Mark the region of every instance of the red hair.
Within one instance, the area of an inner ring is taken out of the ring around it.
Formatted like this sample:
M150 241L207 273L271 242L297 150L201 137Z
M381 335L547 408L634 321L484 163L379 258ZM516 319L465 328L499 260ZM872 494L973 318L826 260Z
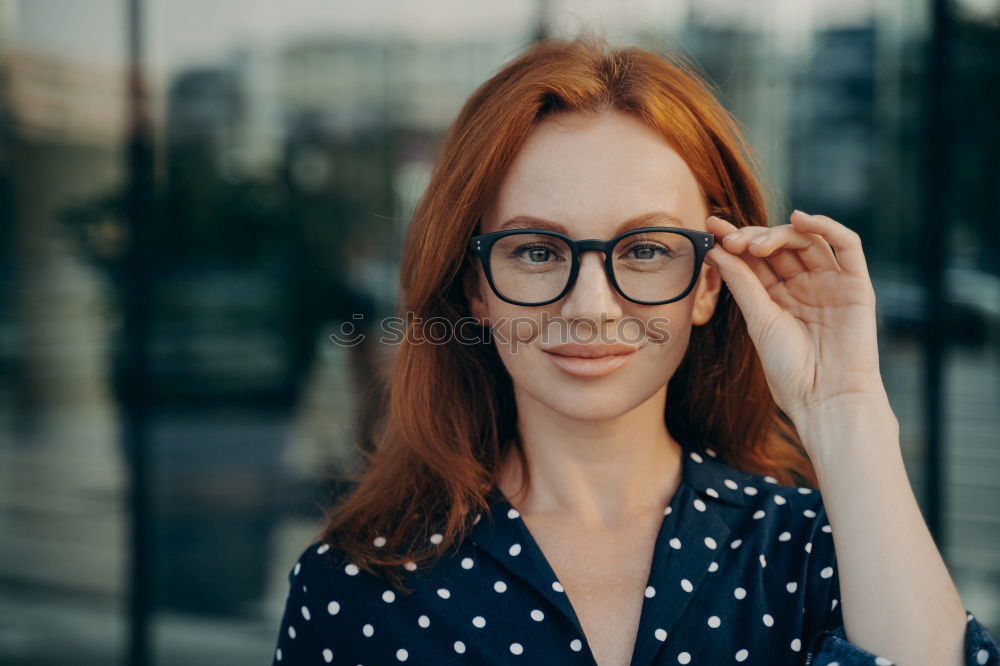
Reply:
M750 152L733 118L716 99L710 86L675 54L661 55L637 47L611 48L602 38L580 37L572 40L550 39L537 42L498 71L471 95L445 136L431 179L411 221L403 248L399 306L418 320L441 317L453 323L470 315L462 281L475 267L465 249L517 152L538 121L551 114L573 111L592 113L614 110L630 114L661 134L690 167L712 212L739 226L767 226L766 210L751 167ZM418 344L419 321L407 320L407 335L394 354L385 413L354 488L328 509L321 538L363 569L382 575L404 593L402 565L410 561L422 567L465 539L477 513L488 511L486 496L496 482L500 464L509 446L526 462L516 428L516 412L511 379L492 344ZM724 284L711 321L693 328L685 358L669 382L665 421L674 438L710 445L723 461L747 472L773 475L782 485L818 485L815 472L790 421L775 404L741 313ZM443 536L439 544L428 541L435 532ZM380 548L373 544L377 535L386 540Z

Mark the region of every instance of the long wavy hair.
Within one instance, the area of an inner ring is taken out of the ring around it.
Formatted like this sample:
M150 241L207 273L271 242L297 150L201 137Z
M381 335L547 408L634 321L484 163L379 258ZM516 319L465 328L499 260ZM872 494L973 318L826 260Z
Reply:
M488 496L498 479L499 465L512 445L527 472L525 453L516 429L516 410L511 379L492 343L464 344L451 338L443 344L420 343L420 321L459 321L471 315L462 283L475 266L466 248L516 154L538 121L553 114L575 111L593 113L614 110L630 114L661 134L690 167L712 211L738 227L769 224L751 153L734 119L717 100L712 87L676 52L655 53L638 47L612 48L603 38L585 36L536 42L505 65L472 93L443 139L430 182L415 211L403 247L398 315L407 317L406 335L392 358L382 418L348 492L325 507L326 521L319 537L364 570L382 575L404 594L406 573L421 569L464 541L478 512L488 512ZM693 328L685 358L669 381L664 420L674 438L710 445L723 461L747 472L771 475L783 485L818 486L815 471L789 418L775 405L740 311L724 283L711 321Z

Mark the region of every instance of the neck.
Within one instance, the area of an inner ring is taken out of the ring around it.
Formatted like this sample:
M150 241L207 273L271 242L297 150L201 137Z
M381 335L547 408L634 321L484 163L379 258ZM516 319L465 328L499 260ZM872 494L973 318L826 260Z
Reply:
M612 419L597 421L581 421L563 417L527 396L516 396L518 408L518 426L530 473L530 487L523 489L520 462L512 447L509 451L500 472L498 486L522 514L560 516L585 525L608 527L627 525L635 515L656 511L662 512L680 483L682 447L668 432L664 420L666 391L665 387L633 410Z

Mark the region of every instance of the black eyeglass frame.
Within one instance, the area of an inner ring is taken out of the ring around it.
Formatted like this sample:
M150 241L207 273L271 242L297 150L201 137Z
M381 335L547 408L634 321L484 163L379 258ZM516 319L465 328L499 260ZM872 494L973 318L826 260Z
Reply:
M596 251L604 253L604 267L610 283L621 296L631 302L643 305L661 305L677 301L688 295L696 283L706 254L714 245L714 234L680 227L642 227L622 233L609 240L589 239L575 241L563 234L549 229L519 228L487 233L473 236L470 240L468 250L479 258L490 287L499 298L508 303L521 306L540 306L550 304L563 298L574 286L579 270L581 252ZM696 254L692 278L688 286L679 296L664 301L645 301L634 299L625 294L615 279L613 264L613 250L618 243L629 236L653 232L670 232L685 236L691 241ZM489 258L493 245L500 239L511 235L528 233L555 237L565 242L572 252L570 271L565 288L554 298L540 302L523 302L514 300L503 295L494 283Z

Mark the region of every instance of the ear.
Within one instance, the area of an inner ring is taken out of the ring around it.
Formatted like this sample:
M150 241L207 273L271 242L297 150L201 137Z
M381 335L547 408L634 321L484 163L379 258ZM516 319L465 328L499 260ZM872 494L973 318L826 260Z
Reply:
M481 273L481 269L477 261L471 263L464 272L463 277L463 287L466 299L469 305L471 315L478 320L481 325L487 318L488 309L482 291L483 281L485 277Z
M695 288L695 295L691 318L693 325L703 325L710 320L716 307L722 283L721 273L703 261Z

